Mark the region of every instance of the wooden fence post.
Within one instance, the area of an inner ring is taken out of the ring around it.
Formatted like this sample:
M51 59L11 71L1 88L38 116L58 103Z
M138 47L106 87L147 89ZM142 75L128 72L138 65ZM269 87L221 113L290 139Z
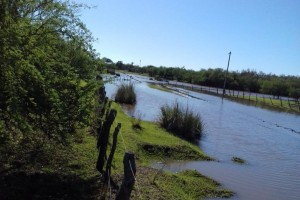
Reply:
M108 158L106 166L105 179L106 181L108 178L108 176L111 176L111 165L115 151L117 144L117 138L119 131L121 127L121 123L118 123L118 124L114 131L113 136L113 143L112 145L110 154Z
M130 198L131 192L133 188L135 180L136 169L135 158L134 154L130 152L126 152L123 159L124 169L124 176L121 187L120 188L116 197L116 200L129 200Z
M103 102L105 97L106 97L106 94L105 87L103 86L99 88L98 91L98 100L99 102Z
M113 122L116 116L117 112L115 109L112 109L108 115L107 114L106 120L103 125L101 131L99 131L98 136L97 146L99 149L99 153L96 166L97 170L101 173L103 173L103 167L105 162L106 156L106 152L109 136L110 129Z

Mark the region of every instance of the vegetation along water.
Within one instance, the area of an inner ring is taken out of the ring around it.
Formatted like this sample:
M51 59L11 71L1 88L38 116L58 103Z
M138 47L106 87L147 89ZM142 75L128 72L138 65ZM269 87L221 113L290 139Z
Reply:
M94 199L115 197L122 182L123 170L123 156L125 152L133 152L136 160L136 184L131 194L133 199L199 199L221 197L229 197L245 199L297 199L300 195L299 147L300 139L299 115L287 113L285 111L299 112L300 78L296 76L277 76L249 70L238 72L230 72L225 90L227 96L222 102L219 96L223 83L224 69L205 69L196 71L175 67L136 66L132 64L114 63L108 58L101 58L93 47L94 38L80 18L79 11L87 6L69 1L26 0L20 1L1 0L0 8L0 199ZM109 148L113 148L112 133L114 128L122 124L112 163L112 170L107 183L102 173L96 170L96 163L100 153L96 143L106 118L102 114L112 110L116 112L115 121L107 139ZM118 83L103 79L102 74L108 72L114 74L116 70L128 70L132 72L147 74L152 78L136 75L125 75L121 73L107 77L111 80L126 81L125 91L117 92ZM229 98L236 97L245 101L258 101L280 107L280 112L267 110L230 101ZM174 101L183 106L184 110L175 104L174 112L181 115L166 115L166 123L159 124L159 112L170 113L173 109L169 107ZM104 94L104 83L108 97L120 103L131 103L131 105L120 105L107 98L99 99L100 95ZM203 94L207 91L211 93L214 88L216 96ZM129 101L121 99L127 95L131 96ZM187 122L191 124L192 131L187 130ZM149 82L161 85L149 87ZM188 142L180 138L197 141Z
M189 105L190 109L200 114L204 127L203 134L198 145L204 152L218 160L218 162L200 162L196 161L184 162L170 162L154 164L158 169L162 168L176 172L187 169L196 169L202 173L213 178L235 192L233 199L277 199L296 199L299 197L300 179L299 161L300 127L300 119L299 115L282 112L282 110L269 110L253 105L242 104L237 102L225 99L223 100L219 97L173 87L172 92L167 92L154 88L148 86L149 82L158 84L162 81L149 80L149 77L135 75L131 82L134 82L137 95L137 104L133 107L123 106L129 116L140 116L142 119L150 121L157 121L160 111L160 107L168 103L176 101L184 105ZM116 87L115 83L106 83L108 97L112 97ZM244 160L244 164L240 164L235 162Z

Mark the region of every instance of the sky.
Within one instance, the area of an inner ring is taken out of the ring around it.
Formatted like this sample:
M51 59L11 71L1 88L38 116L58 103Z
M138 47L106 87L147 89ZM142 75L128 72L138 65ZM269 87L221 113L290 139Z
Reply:
M76 0L76 2L82 2L95 7L81 12L81 19L97 40L94 43L94 47L101 57L111 58L115 62L132 63L143 66L149 65L171 67L184 67L188 69L198 70L212 68L221 68L226 69L230 51L231 55L229 71L239 71L248 69L269 74L300 76L300 0L84 0Z

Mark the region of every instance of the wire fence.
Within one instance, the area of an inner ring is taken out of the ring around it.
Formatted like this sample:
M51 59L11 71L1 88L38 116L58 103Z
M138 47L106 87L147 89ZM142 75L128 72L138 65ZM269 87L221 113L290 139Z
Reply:
M290 97L275 96L266 94L256 93L252 93L247 91L233 90L225 89L224 92L224 96L227 97L233 98L240 99L250 102L254 102L256 104L260 104L283 108L298 111L300 111L300 103L299 99L290 98ZM221 96L223 95L223 90L222 88L212 87L202 86L184 83L174 82L168 82L167 85L181 88L198 92L216 95Z
M137 194L138 192L139 199L143 199L142 196L139 184L139 182L135 174L135 167L133 167L133 165L135 166L135 163L131 163L131 162L129 159L127 164L129 165L131 174L135 181L137 189ZM119 131L121 138L124 150L124 152L129 152L129 151L126 146L125 143L124 137L122 132L121 129ZM111 184L111 180L110 178L111 174L109 174L108 185L109 199L112 199L112 195L111 190L112 192ZM115 128L117 127L119 123L116 116L118 115L115 115L115 118L112 124L113 128ZM126 164L124 162L124 168Z

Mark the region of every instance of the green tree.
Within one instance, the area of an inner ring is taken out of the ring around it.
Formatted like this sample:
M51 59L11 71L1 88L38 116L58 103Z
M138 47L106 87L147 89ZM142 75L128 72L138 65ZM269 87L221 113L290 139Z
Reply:
M35 133L44 133L44 137L48 137L60 142L65 142L68 135L73 134L79 125L86 125L90 122L89 117L91 115L93 106L92 101L95 88L95 80L94 80L97 55L92 48L91 44L92 38L85 26L79 19L76 13L81 5L58 1L36 0L11 1L3 0L0 3L0 80L1 84L0 89L0 135L8 142L24 140L28 138L34 139Z

